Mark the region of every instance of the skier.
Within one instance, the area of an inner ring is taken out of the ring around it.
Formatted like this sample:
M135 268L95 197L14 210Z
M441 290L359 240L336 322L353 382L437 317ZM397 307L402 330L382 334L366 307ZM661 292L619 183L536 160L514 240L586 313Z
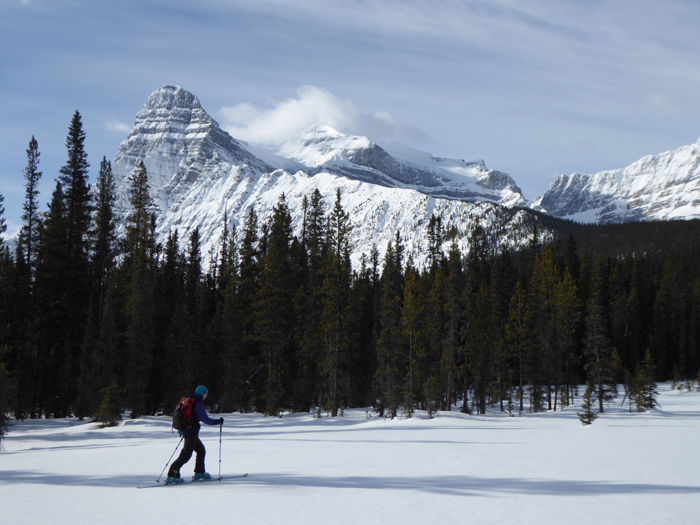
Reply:
M200 385L190 397L194 399L194 424L190 428L180 431L180 435L184 438L184 445L180 455L172 464L169 470L165 483L168 484L185 482L180 476L180 470L182 466L190 460L193 450L196 454L196 460L193 480L211 479L211 475L205 471L205 467L204 463L206 452L204 445L199 438L200 422L210 425L218 425L222 426L224 422L223 417L216 419L209 418L203 405L203 401L207 398L208 392L206 386Z

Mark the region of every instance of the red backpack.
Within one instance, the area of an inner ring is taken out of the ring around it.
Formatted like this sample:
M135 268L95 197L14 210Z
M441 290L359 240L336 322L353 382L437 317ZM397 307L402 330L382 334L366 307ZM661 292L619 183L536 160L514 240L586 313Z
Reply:
M191 397L184 397L179 401L174 410L172 427L179 431L186 430L192 428L196 422L194 407L195 399Z

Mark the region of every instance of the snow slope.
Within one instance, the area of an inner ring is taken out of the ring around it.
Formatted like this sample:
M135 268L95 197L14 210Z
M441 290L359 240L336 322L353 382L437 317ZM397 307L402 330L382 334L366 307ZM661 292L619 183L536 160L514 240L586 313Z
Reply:
M582 174L562 175L555 177L544 195L535 202L554 215L579 221L605 223L644 220L660 220L700 218L700 140L699 142L657 155L649 155L623 169L602 172L592 175Z
M700 393L678 393L665 384L659 387L661 408L645 414L629 413L626 407L612 406L589 427L582 426L576 416L577 409L511 418L495 412L479 417L444 411L430 421L422 414L409 420L368 419L364 410L349 410L343 417L315 419L302 413L273 419L254 414L225 414L221 454L223 474L250 472L249 478L227 482L138 490L136 486L153 483L178 443L167 417L144 417L107 430L75 419L14 422L0 457L0 497L3 523L142 524L162 523L313 524L403 524L450 523L543 525L552 524L634 524L696 523L700 488L700 450L696 444L700 428ZM219 433L216 427L205 427L200 434L208 450L208 471L218 473ZM193 460L182 471L190 476Z

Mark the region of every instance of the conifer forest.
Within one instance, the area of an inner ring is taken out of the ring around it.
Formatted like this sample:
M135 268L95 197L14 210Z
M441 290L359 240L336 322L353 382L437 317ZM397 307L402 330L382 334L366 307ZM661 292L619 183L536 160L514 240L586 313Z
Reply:
M108 160L100 161L92 189L80 113L74 113L66 140L67 156L46 209L39 210L40 151L34 137L28 144L22 226L16 246L0 239L0 414L18 419L71 416L103 418L127 410L131 417L171 412L177 401L200 383L209 387L211 411L258 411L273 416L289 410L336 417L347 407L366 407L384 417L409 416L418 408L432 412L458 407L476 416L491 406L510 413L561 410L586 383L588 403L600 413L613 398L642 411L644 405L632 393L655 380L697 380L700 363L700 228L695 221L601 226L577 224L549 217L539 219L557 234L544 243L533 226L526 249L494 253L487 231L478 226L470 233L469 251L459 252L452 227L434 215L429 222L427 265L416 268L397 233L381 259L377 249L363 256L359 267L352 267L348 216L339 193L334 202L325 202L317 190L304 199L303 233L294 236L287 202L282 194L271 217L257 217L252 210L238 232L224 217L225 235L217 254L201 254L198 229L181 239L175 230L161 246L154 234L158 211L150 195L147 169L141 164L129 190L132 209L120 238L116 238L115 181ZM6 229L0 201L0 230Z

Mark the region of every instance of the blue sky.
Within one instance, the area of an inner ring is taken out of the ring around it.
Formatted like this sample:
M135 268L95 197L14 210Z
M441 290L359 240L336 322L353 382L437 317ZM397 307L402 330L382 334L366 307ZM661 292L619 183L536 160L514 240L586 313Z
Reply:
M487 167L509 173L531 199L543 194L554 175L576 172L589 173L626 166L639 158L696 142L700 136L700 2L635 0L598 1L542 0L431 1L331 0L197 0L0 0L0 193L4 194L9 233L18 227L24 193L25 150L33 134L39 143L43 176L40 199L47 202L60 166L66 161L65 138L73 111L82 112L92 176L104 155L111 160L149 94L163 84L179 85L197 95L206 110L236 138L265 145L276 144L320 120L344 133L363 134L377 141L399 141L440 156L485 161Z

